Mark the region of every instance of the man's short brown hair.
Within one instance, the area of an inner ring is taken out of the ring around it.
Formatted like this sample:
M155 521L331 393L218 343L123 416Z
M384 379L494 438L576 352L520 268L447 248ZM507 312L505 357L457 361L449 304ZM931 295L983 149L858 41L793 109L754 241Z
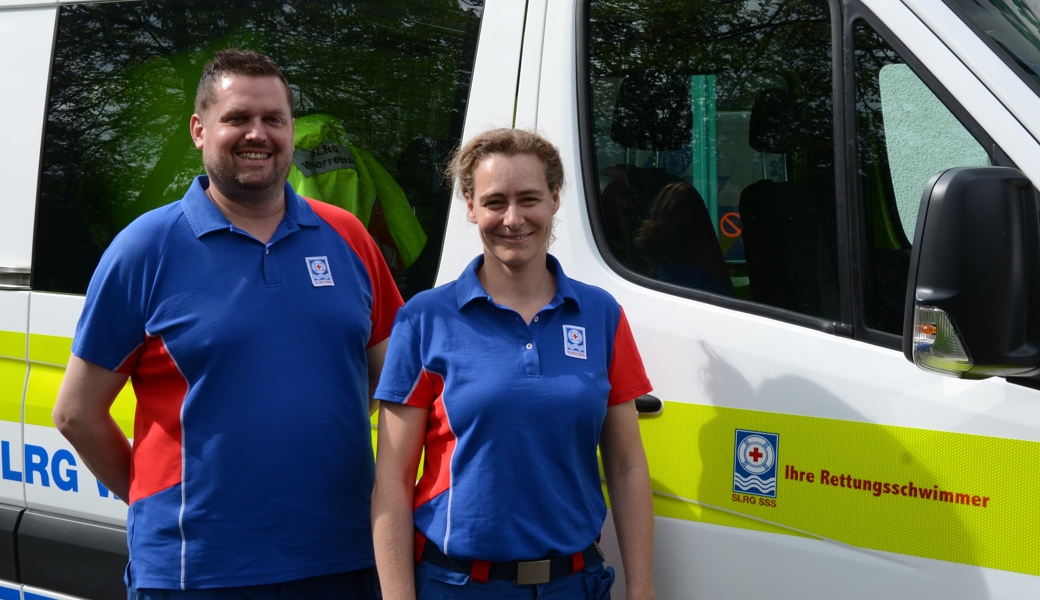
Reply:
M194 109L196 114L201 115L216 102L216 83L222 76L235 75L257 77L278 77L284 85L290 109L290 114L294 114L294 96L284 75L275 63L267 56L255 51L235 48L230 48L215 52L213 59L205 65L197 90Z

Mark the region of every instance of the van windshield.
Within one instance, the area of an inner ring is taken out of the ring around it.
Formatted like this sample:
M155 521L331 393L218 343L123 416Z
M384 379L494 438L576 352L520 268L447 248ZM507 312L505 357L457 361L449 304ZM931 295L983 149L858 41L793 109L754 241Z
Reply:
M1008 56L1004 59L1009 59L1018 65L1034 85L1040 85L1040 0L946 0L951 4L959 8L975 24L977 29L989 36Z

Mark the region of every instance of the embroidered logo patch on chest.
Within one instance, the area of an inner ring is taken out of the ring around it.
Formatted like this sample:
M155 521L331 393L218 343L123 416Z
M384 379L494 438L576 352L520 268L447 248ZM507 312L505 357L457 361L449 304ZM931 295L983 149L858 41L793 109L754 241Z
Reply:
M317 287L328 286L334 286L328 261L326 256L318 257L305 257L308 270L313 286Z
M585 329L584 327L569 325L563 325L564 339L564 351L565 355L583 360L587 360Z

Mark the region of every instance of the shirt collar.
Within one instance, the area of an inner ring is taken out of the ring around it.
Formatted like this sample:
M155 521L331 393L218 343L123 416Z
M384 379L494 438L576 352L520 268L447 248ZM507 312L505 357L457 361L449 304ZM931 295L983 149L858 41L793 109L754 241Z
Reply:
M205 192L210 183L207 175L200 175L195 178L181 201L181 207L197 239L210 232L229 228L231 224ZM286 212L283 218L283 224L301 226L319 226L319 219L305 200L296 193L287 181L285 185Z
M487 293L479 279L477 272L484 263L484 257L482 253L473 259L460 275L456 282L458 306L460 310L474 300L481 299L491 302L491 298ZM580 302L571 280L566 276L558 260L552 254L547 254L546 267L556 278L556 291L554 297L547 306L552 309L566 301L571 301L580 311Z

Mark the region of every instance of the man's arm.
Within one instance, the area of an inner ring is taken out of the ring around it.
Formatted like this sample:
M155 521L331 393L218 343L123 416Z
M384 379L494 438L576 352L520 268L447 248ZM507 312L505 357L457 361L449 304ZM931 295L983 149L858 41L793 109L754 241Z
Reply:
M388 345L389 337L375 346L366 349L368 369L369 393L369 408L370 414L374 414L380 403L374 397L379 381Z
M112 371L71 354L66 372L59 391L52 417L58 430L70 443L91 472L110 490L126 503L129 498L129 481L131 450L129 441L110 414L110 407L128 379L127 374Z
M600 447L606 481L626 579L628 600L651 600L655 597L652 573L654 517L647 459L642 445L634 401L628 401L608 408L601 436Z

